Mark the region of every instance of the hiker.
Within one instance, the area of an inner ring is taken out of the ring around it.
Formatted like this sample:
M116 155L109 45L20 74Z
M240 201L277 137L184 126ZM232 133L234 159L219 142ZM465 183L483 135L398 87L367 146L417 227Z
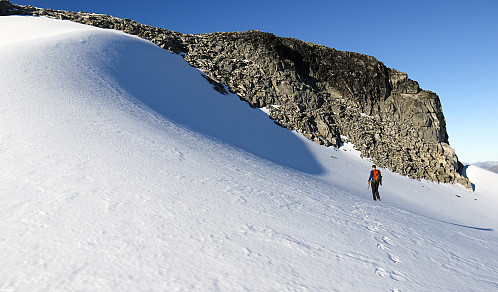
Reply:
M382 185L382 178L381 171L376 169L376 165L372 165L372 169L369 176L368 183L371 187L374 201L378 200L381 201L378 189L379 188L379 184Z

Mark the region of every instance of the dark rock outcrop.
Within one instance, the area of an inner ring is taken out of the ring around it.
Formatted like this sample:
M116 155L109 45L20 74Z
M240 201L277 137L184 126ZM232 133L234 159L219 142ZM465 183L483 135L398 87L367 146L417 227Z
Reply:
M40 15L60 19L65 19L94 26L119 30L144 38L173 53L182 53L185 60L205 73L209 82L220 92L225 93L224 86L254 107L265 107L270 109L270 117L278 124L284 127L297 130L309 139L327 146L338 146L346 140L352 142L362 155L372 158L376 164L409 177L447 183L458 182L469 188L471 183L458 173L461 166L454 151L449 145L445 121L439 98L435 93L421 89L416 81L410 80L406 74L387 67L373 57L357 53L340 51L320 45L300 41L295 39L278 37L268 33L254 31L217 33L189 35L141 24L132 20L98 14L40 9L30 6L4 5L1 1L0 11L3 15L10 14Z
M7 0L0 0L0 15L6 15L10 14L10 10L11 12L13 8L13 5Z

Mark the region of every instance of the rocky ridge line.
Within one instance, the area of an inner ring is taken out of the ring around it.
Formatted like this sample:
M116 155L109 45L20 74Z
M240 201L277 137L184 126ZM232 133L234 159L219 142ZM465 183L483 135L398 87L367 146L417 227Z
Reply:
M353 143L363 156L372 158L376 164L412 178L448 183L458 182L470 189L471 183L458 173L463 167L449 144L445 121L439 98L435 93L421 89L416 81L410 80L406 74L387 67L373 57L356 53L339 51L331 48L290 38L277 37L272 34L257 31L216 33L189 35L141 24L136 21L93 13L62 11L15 5L3 0L0 4L0 15L24 15L45 16L58 19L65 19L93 26L118 30L146 39L173 53L181 53L188 63L202 70L218 91L225 93L224 86L254 107L267 107L270 111L270 117L278 124L284 127L297 130L309 139L327 146L338 146L347 140Z

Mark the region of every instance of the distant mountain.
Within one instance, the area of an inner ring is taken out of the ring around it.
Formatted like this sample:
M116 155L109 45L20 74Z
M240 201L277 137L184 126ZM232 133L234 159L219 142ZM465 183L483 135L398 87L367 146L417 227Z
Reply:
M498 173L498 161L487 161L483 162L477 162L472 164L488 170L491 171Z

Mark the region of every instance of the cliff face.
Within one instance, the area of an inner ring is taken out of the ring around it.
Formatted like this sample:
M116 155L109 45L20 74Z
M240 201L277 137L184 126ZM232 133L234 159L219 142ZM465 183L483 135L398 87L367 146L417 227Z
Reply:
M432 92L421 90L416 82L409 79L405 73L388 68L371 56L341 51L293 39L276 37L270 33L250 32L216 33L181 37L186 45L187 54L184 58L192 65L201 69L213 79L227 85L230 90L255 107L266 107L270 109L272 119L282 126L299 131L308 138L321 144L339 146L345 135L365 157L372 157L376 163L401 174L416 178L424 178L441 182L459 182L466 184L465 180L458 175L458 160L453 149L449 146L444 117L438 96Z
M458 174L460 165L453 149L449 146L444 117L438 96L434 93L420 89L418 83L408 78L406 74L387 67L373 57L351 52L344 52L294 39L277 37L272 34L252 31L188 35L140 24L131 20L96 14L68 12L14 5L8 9L0 7L1 14L17 14L40 15L69 20L95 26L120 30L147 39L172 52L182 54L187 62L203 71L218 91L224 92L224 86L254 107L265 107L270 109L270 116L278 125L296 130L315 142L329 146L338 146L347 139L364 155L371 158L379 165L404 175L419 179L423 178L439 182L458 182L470 188L469 181Z

